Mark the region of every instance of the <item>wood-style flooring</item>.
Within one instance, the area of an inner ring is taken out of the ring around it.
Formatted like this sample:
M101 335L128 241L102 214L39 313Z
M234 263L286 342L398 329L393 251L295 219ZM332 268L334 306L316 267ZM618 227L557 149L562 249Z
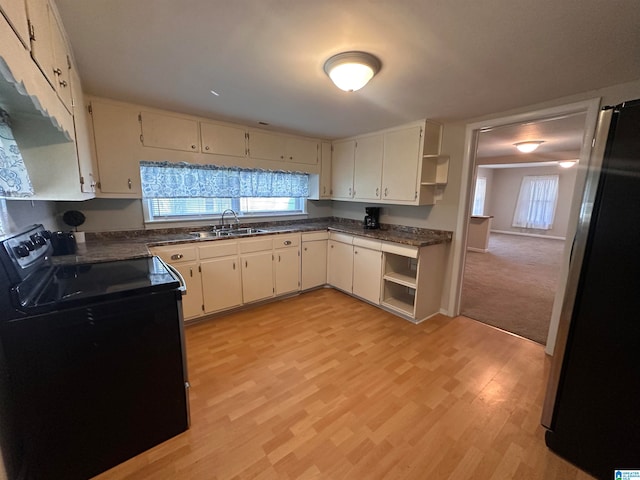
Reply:
M542 346L461 316L453 319L439 315L417 326L332 289L322 289L187 327L186 337L191 387L191 426L190 430L98 476L102 479L368 479L496 479L582 480L592 478L549 451L544 443L540 417L549 363Z

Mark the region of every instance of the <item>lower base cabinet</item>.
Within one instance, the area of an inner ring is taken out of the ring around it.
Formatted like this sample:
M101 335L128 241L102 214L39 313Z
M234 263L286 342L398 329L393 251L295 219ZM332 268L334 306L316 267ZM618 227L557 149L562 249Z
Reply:
M328 243L327 283L332 286L348 293L352 293L353 265L353 252L352 237L348 235L331 233Z
M318 232L310 232L302 233L301 266L301 289L306 290L317 287L324 286L327 282L327 267L328 231L320 231Z
M352 292L355 295L377 305L380 303L381 281L381 264L382 254L380 250L380 243L378 240L377 245L378 250L363 247L354 244L353 251L353 269ZM354 239L355 244L358 239Z
M293 247L275 250L274 255L275 291L275 295L282 295L294 292L300 290L300 263L299 258L300 254L297 246Z
M202 285L207 287L203 289L203 306L205 314L213 313L235 307L240 306L243 300L242 293L242 281L240 267L238 257L226 257L202 261L201 266Z
M249 303L269 298L274 296L273 269L273 254L270 249L269 251L246 254L241 256L242 272L242 293L243 303Z

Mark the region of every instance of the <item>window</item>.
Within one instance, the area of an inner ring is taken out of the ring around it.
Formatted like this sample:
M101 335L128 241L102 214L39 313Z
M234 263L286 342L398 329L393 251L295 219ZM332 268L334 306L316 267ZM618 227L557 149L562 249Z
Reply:
M552 228L557 201L559 176L557 175L546 175L542 176L524 176L521 185L519 196L517 202L512 226L524 228L548 230Z
M306 205L305 200L308 195L308 175L304 173L275 171L181 164L141 162L141 175L145 213L148 221L199 219L220 215L227 209L232 209L240 215L251 216L304 213Z
M477 177L476 181L473 205L472 210L472 215L476 215L479 216L484 215L485 200L486 194L486 177Z

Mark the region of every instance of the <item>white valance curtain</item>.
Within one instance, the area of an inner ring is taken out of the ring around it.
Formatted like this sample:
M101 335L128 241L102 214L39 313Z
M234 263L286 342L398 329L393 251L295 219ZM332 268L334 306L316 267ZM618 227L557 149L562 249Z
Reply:
M195 165L183 163L155 162L140 162L142 188L143 198L193 198L200 197L217 198L264 197L308 197L309 193L308 180L308 174L297 172L275 171L252 169L246 169L208 165Z
M28 197L33 195L34 191L23 159L18 146L14 138L9 121L9 116L4 110L0 109L0 197Z
M517 202L512 226L524 228L548 230L552 228L557 203L559 175L544 175L542 176L524 176L522 182Z

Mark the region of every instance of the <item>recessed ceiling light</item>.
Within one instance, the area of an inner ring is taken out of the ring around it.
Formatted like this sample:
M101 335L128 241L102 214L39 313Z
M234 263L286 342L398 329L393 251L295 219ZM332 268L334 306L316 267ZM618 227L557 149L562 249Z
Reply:
M211 93L216 96L220 96L220 94L213 90L210 90Z
M519 142L514 144L514 145L520 152L525 153L530 153L537 149L544 141L526 141L524 142Z

